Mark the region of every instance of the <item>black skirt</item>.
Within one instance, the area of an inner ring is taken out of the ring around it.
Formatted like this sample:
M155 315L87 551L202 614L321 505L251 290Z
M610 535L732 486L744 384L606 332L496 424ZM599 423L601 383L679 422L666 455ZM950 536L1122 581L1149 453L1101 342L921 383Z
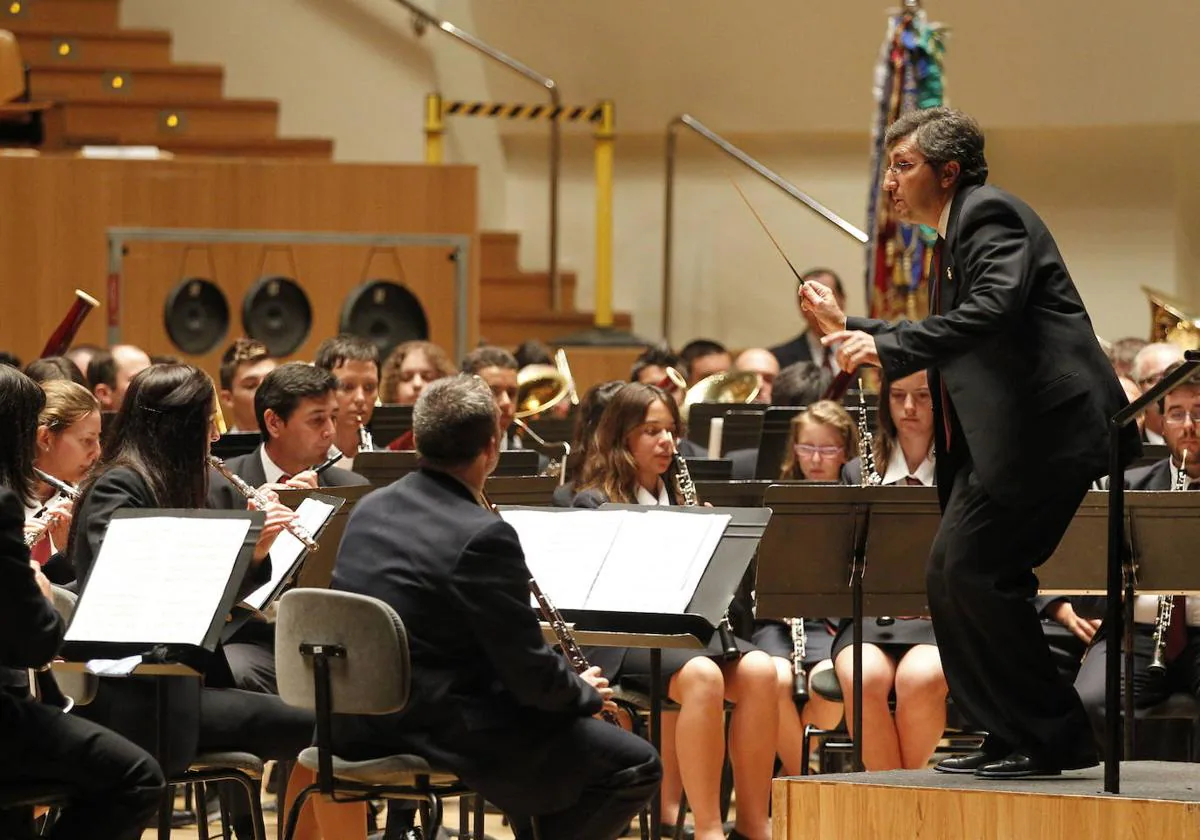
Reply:
M892 658L898 660L916 645L937 645L931 620L919 618L895 618L891 624L880 625L875 617L865 617L863 621L863 642L876 645ZM832 646L832 658L836 658L841 651L853 643L852 621L843 618Z
M789 626L778 620L755 619L752 639L754 644L771 655L790 660L793 652L793 645ZM804 622L806 638L804 663L807 669L824 660L830 659L834 636L830 625L826 620L806 618Z

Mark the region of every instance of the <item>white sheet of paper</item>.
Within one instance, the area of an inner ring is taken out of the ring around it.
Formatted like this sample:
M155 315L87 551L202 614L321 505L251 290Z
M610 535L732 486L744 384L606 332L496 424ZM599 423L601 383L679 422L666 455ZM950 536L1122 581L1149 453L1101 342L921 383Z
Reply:
M583 609L603 563L627 515L625 511L580 510L558 512L527 510L504 510L501 515L518 533L529 569L543 591L557 609Z
M305 548L303 543L288 531L283 531L276 539L269 553L271 568L271 575L268 581L248 595L242 602L256 610L261 610L266 606L267 600L281 581L287 576ZM298 520L311 534L317 534L325 523L335 512L335 506L307 496L296 509Z
M597 610L665 613L681 613L690 601L731 517L724 514L696 515L667 510L650 509L643 512L630 512L610 550L601 573L586 602L586 608Z
M67 641L168 643L201 645L212 622L215 608L227 586L240 548L252 523L246 519L195 519L166 516L115 519L111 522L66 636Z

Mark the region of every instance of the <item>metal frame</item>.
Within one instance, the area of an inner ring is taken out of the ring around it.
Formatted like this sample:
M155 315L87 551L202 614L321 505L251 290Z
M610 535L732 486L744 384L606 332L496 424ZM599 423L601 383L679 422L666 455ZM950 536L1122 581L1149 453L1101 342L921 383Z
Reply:
M111 227L106 229L108 260L108 317L107 340L109 346L120 343L123 302L121 286L125 244L138 241L216 244L332 245L391 248L407 246L414 247L444 247L452 249L450 257L455 263L455 358L462 358L468 351L469 281L469 260L471 237L465 234L417 234L353 233L283 230L251 230L199 228Z
M562 99L556 82L450 22L436 16L410 0L393 0L413 14L416 21L423 25L431 25L541 87L548 93L553 105L557 108L562 107ZM550 125L549 268L554 312L561 311L561 287L558 264L559 238L559 185L561 165L561 126L557 120L551 120ZM418 28L418 35L423 32Z
M666 162L661 324L663 340L670 341L671 314L671 289L673 249L673 220L675 164L677 153L677 130L681 126L691 130L752 171L813 211L865 246L869 240L868 234L834 213L775 172L689 114L683 114L669 122L666 131Z

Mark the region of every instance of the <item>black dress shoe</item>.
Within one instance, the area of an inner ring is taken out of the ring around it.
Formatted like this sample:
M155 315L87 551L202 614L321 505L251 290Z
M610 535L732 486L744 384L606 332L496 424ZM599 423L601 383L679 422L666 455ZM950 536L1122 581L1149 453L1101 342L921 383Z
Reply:
M1055 777L1061 775L1063 767L1058 763L1041 759L1025 752L1016 751L1003 758L982 764L975 772L976 777L994 779L1007 779Z
M936 764L934 769L940 772L952 774L974 774L978 768L988 763L997 761L1001 756L981 750L966 755L947 758Z

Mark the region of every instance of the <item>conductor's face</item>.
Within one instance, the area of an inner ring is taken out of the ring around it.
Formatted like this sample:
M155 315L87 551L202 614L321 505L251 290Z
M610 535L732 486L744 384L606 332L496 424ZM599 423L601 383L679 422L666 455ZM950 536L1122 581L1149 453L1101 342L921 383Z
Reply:
M890 196L895 214L904 222L924 224L933 227L937 227L943 207L950 200L959 172L959 165L955 160L939 165L929 161L919 149L910 135L896 143L888 152L888 165L884 171L883 188Z

